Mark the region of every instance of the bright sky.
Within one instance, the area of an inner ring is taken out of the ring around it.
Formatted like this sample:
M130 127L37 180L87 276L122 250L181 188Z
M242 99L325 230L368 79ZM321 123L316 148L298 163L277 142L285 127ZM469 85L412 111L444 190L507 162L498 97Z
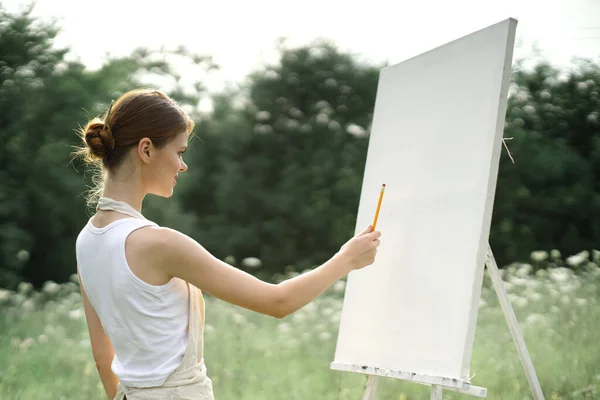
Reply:
M212 56L222 70L207 81L210 90L220 90L226 82L239 82L249 72L265 61L273 60L276 39L287 36L291 45L306 44L316 37L331 39L343 50L349 51L369 60L396 63L509 17L518 18L517 39L523 41L523 46L515 48L515 58L530 55L532 42L536 41L546 57L555 63L565 65L574 55L600 60L600 0L429 0L407 1L373 0L358 2L335 0L306 0L291 2L276 0L196 0L171 0L158 2L133 0L37 0L33 15L47 19L55 17L63 30L56 45L69 46L77 57L92 69L102 64L104 54L125 55L138 46L174 48L181 44L194 51ZM3 0L4 7L12 13L30 2L21 0Z

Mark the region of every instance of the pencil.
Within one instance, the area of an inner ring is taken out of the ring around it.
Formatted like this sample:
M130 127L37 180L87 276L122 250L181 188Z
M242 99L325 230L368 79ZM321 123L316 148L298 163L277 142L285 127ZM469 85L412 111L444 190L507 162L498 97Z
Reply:
M375 215L374 220L372 227L372 231L375 231L379 213L385 188L386 184L382 184L381 191L380 193L378 202Z

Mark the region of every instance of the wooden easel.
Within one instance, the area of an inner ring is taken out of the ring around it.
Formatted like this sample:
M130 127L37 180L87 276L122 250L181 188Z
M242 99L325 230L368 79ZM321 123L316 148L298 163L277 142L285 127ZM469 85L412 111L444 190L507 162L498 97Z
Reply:
M520 327L506 291L496 262L491 249L488 243L485 264L489 273L502 310L510 330L512 338L514 343L532 393L535 400L545 400L522 334ZM407 373L362 367L362 371L358 371L354 368L347 368L348 371L361 372L374 372L369 374L363 400L375 400L375 394L378 380L378 376L384 376L393 377L431 386L431 395L430 400L442 400L442 393L443 389L469 394L480 397L486 397L487 389L470 385L470 383L452 380L444 382L444 378L421 376L417 374Z

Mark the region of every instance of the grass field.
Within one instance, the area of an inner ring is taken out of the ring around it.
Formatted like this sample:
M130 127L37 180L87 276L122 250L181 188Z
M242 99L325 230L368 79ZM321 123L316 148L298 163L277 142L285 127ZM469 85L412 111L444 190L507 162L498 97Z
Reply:
M360 399L366 380L364 376L328 370L333 357L342 301L344 282L340 281L320 298L291 316L278 320L253 313L207 297L207 323L205 335L205 355L209 374L214 383L216 399ZM503 270L503 277L520 324L546 399L600 399L600 311L597 304L600 294L600 253L582 253L563 260L555 253L534 252L531 264L515 264ZM72 281L61 285L48 281L42 290L34 291L28 283L22 283L16 293L0 289L0 399L91 399L105 399L91 354L78 285ZM471 369L473 384L488 388L488 399L533 399L527 383L494 291L486 274L481 302ZM377 390L377 399L429 399L429 389L425 386L383 378ZM443 399L467 399L472 397L445 391ZM566 262L573 268L564 268Z

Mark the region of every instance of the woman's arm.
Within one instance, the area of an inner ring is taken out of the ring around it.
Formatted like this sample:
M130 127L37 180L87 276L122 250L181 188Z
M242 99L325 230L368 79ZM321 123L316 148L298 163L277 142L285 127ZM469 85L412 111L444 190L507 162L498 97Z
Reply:
M99 375L108 397L111 400L116 396L117 390L118 379L111 370L111 364L114 357L114 350L111 342L104 330L100 320L97 314L89 301L80 279L80 285L83 301L85 314L91 342L92 352Z
M149 228L151 237L146 243L152 243L152 255L170 277L178 277L189 282L203 291L227 302L264 314L278 318L282 318L298 310L316 298L335 282L353 270L362 268L373 263L379 243L380 232L371 232L371 227L351 239L329 260L314 270L276 285L265 282L216 258L195 241L187 236L176 231L166 228Z

